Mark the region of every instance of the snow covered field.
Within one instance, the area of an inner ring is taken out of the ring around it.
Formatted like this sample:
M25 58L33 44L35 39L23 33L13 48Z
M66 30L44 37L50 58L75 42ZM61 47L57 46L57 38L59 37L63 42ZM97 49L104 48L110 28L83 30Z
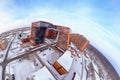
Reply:
M15 75L15 79L18 80L26 80L27 77L28 79L31 74L32 76L32 73L38 70L39 69L40 69L41 64L37 61L34 62L30 60L21 60L23 61L19 61L13 62L9 64L8 65L6 69L7 72L6 73L10 75L14 74ZM31 78L31 77L30 76L30 78Z
M0 50L0 62L2 62L4 60L7 53L7 51L9 48L10 43L13 39L13 35L8 35L10 36L6 36L6 38L8 42L6 49L2 50Z
M2 80L2 66L0 66L0 80Z

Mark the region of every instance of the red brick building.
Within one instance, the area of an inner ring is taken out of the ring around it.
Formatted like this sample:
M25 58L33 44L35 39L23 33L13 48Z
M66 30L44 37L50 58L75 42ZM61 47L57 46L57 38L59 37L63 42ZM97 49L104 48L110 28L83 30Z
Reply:
M6 49L8 42L6 38L2 39L0 39L0 49L2 50Z

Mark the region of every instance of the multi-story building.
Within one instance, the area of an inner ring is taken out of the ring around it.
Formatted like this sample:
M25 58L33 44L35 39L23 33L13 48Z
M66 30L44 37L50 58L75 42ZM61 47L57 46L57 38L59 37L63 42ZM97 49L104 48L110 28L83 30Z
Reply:
M56 44L56 46L57 48L62 50L63 51L67 50L69 46L70 42L70 28L62 26L57 26L57 28L59 31L59 35L58 40Z
M6 49L8 42L6 38L4 38L0 40L0 50L2 50Z

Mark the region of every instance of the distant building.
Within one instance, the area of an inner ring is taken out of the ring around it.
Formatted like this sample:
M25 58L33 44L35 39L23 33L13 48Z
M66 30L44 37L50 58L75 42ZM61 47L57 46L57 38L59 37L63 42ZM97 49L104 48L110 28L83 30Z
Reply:
M73 42L77 47L80 51L84 51L87 47L89 43L89 41L82 35L74 33L72 33L71 36L71 42Z
M0 50L2 50L6 49L8 42L6 38L2 38L4 39L0 39Z

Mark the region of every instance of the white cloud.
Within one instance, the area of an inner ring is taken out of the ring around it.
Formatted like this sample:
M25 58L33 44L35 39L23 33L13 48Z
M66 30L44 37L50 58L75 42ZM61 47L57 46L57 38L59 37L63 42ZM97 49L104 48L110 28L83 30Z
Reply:
M8 29L7 24L8 24L12 22L13 22L14 15L13 17L12 13L12 9L10 7L11 11L8 11L6 7L6 5L7 5L11 4L11 0L0 0L0 32L2 32L6 30L7 27Z

